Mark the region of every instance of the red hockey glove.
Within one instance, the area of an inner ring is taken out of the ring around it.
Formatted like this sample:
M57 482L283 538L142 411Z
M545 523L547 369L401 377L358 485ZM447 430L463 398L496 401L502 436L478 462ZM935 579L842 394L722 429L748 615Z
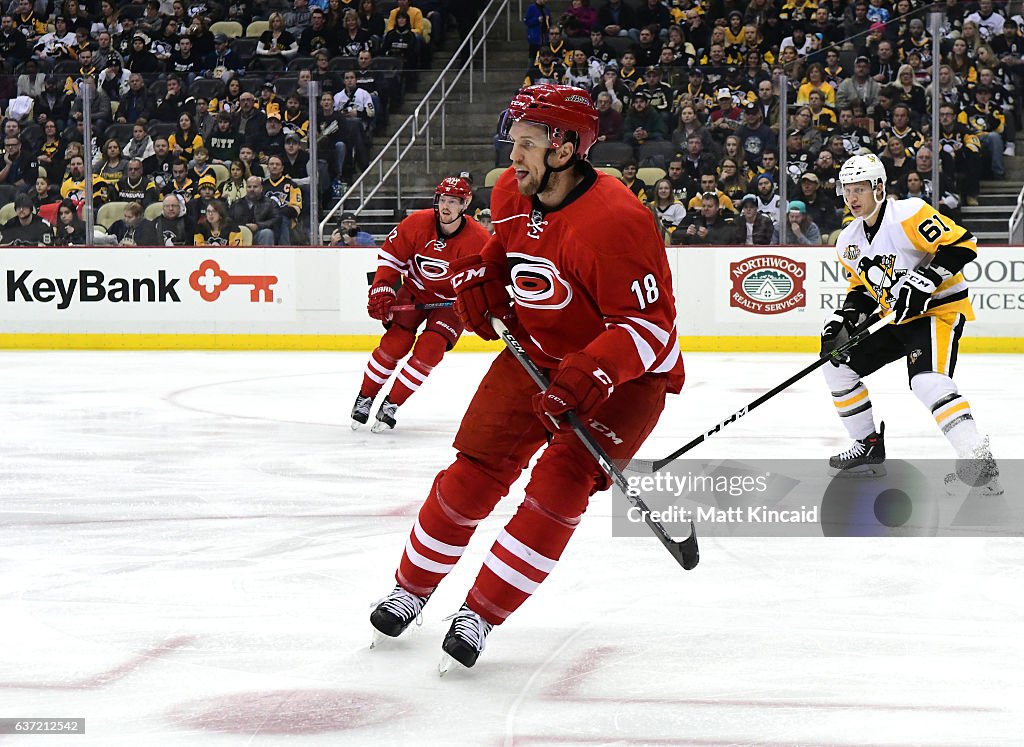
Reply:
M568 425L556 426L551 417L557 418L572 409L584 422L589 414L609 398L614 388L611 377L598 362L585 353L574 353L565 357L554 374L546 390L533 396L534 411L549 430L568 430Z
M387 322L391 317L390 309L396 299L397 294L395 290L391 285L384 281L379 281L370 288L369 292L367 308L368 313L371 318Z
M451 262L452 285L456 295L455 309L466 327L485 340L495 340L499 338L492 328L489 317L493 316L508 324L513 315L511 298L506 288L507 268L495 261L486 261L479 255L470 255Z

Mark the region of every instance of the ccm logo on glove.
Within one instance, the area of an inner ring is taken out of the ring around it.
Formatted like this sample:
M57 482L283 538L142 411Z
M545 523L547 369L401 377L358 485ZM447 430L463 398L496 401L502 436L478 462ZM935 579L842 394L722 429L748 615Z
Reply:
M917 316L924 314L930 304L932 295L950 274L947 270L943 275L943 268L937 267L908 272L892 289L896 298L893 308L894 318L897 324Z
M475 278L484 279L486 276L486 266L480 266L471 268L453 275L452 280L453 289L458 289L462 284Z
M553 376L547 389L534 397L534 410L547 428L554 430L554 421L572 409L582 419L586 419L588 415L606 401L614 390L613 380L609 374L603 370L598 362L585 353L573 353L565 358ZM559 425L556 430L565 430L563 426Z
M506 288L502 265L495 261L484 260L480 255L471 255L457 259L451 264L452 284L456 297L455 310L466 327L485 340L495 340L499 337L494 331L490 321L492 316L508 324L512 317L512 300Z
M614 390L614 386L610 376L600 368L595 368L591 375L597 380L607 385L609 394Z

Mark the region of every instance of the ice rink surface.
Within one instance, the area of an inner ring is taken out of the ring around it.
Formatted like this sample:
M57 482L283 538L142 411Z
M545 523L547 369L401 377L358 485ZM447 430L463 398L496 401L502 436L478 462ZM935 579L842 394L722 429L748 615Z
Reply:
M703 539L701 566L685 574L655 540L612 538L609 494L598 495L554 574L519 612L492 633L478 666L437 677L440 641L495 536L523 496L521 483L480 528L462 561L426 606L423 625L371 652L369 606L388 591L411 523L435 473L451 460L453 431L491 355L452 354L399 413L399 430L380 435L349 430L348 415L367 355L361 353L2 352L0 501L0 717L85 717L86 737L0 737L0 744L121 745L782 745L1020 745L1024 739L1024 541L1009 539ZM671 404L639 456L661 457L810 362L807 355L688 354L688 386ZM708 457L822 457L849 446L817 373L722 432L693 454ZM956 378L1000 458L1024 452L1020 399L1011 394L1024 375L1019 356L962 356ZM948 456L948 448L896 364L868 379L876 412L886 420L889 457Z

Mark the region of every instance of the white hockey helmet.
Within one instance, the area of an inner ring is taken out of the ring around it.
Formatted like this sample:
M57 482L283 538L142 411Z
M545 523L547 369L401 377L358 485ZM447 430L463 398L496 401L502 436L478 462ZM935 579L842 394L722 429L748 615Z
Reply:
M877 155L869 154L851 156L842 166L836 186L837 195L842 197L848 208L849 204L844 189L845 185L866 181L870 184L872 198L876 205L865 218L870 222L878 212L886 199L886 184L887 176L885 167ZM881 198L877 193L877 188L881 185Z
M836 187L838 196L843 196L843 185L864 181L868 181L873 189L879 183L885 186L887 177L884 165L876 154L852 155L843 165L839 174L839 179Z

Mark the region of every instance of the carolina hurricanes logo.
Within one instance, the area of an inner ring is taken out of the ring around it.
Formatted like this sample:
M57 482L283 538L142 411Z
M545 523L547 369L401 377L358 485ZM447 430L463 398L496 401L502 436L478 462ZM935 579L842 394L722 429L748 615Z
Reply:
M513 292L518 304L528 308L549 309L561 309L568 305L572 299L572 288L561 276L559 270L550 260L517 253L510 253L508 257L511 274Z
M416 254L413 259L419 275L425 279L430 280L439 280L448 276L449 272L449 262L438 258L426 257Z

